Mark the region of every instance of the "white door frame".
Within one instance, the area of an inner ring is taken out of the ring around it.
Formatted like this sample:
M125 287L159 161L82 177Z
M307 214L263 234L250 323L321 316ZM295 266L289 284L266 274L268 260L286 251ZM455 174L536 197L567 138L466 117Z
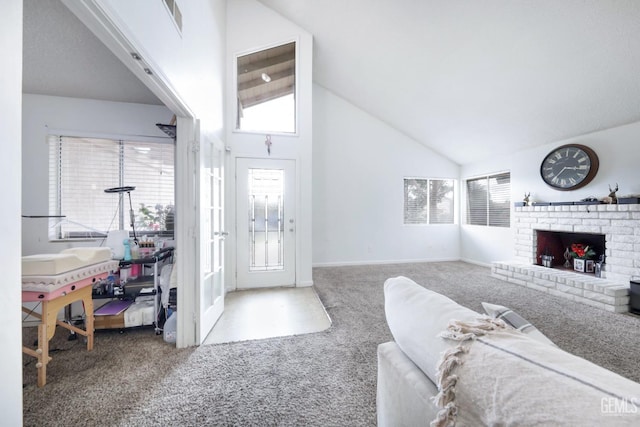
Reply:
M225 151L222 141L205 138L200 140L199 163L197 170L198 206L197 210L200 216L199 246L202 259L199 281L200 289L198 296L199 320L197 342L201 345L224 311L224 299L225 295L224 282L225 273L224 268L225 240L226 234L224 221L225 215L224 209Z
M195 115L144 49L137 43L127 27L119 19L117 15L95 0L61 0L114 54L135 75L177 116L175 184L176 200L175 236L178 249L176 253L177 278L180 288L177 304L178 325L176 346L180 348L199 344L197 330L200 320L198 316L199 311L197 305L200 291L199 272L199 264L195 260L199 259L199 251L196 243L197 237L198 212L196 210L196 190L195 173L197 165L192 151L200 148L192 146L193 136L196 130ZM154 74L148 75L139 61L132 58L131 52L136 52L147 61L148 68L152 69Z

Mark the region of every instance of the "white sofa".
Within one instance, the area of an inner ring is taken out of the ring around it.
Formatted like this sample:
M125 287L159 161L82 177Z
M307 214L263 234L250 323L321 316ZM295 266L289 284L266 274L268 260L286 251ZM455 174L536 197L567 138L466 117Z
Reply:
M506 426L549 425L595 426L640 425L640 385L603 368L560 349L547 340L533 337L460 305L445 296L429 290L404 277L388 279L384 285L386 319L395 341L378 345L377 417L379 426L426 426L440 417L433 425L502 425ZM490 325L488 332L476 331L466 335L460 325ZM439 397L448 404L448 409L436 406L432 398L438 394L438 373L443 391ZM450 366L439 365L448 350ZM449 338L440 337L444 332Z

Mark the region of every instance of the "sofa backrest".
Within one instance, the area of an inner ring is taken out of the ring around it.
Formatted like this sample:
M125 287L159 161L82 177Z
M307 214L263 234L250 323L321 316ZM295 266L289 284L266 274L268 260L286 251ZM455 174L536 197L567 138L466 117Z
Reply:
M476 312L460 305L444 295L428 290L406 277L400 276L386 280L384 285L385 307L386 320L395 341L402 350L435 384L437 365L442 353L456 344L437 337L441 332L445 331L451 320L460 320L464 321L477 319L481 315Z

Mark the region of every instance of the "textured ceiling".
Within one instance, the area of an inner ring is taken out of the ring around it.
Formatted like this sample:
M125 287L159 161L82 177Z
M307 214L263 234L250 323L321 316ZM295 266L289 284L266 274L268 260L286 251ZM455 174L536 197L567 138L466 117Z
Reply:
M162 105L161 101L110 52L59 0L24 0L23 61L23 92L28 93L146 104Z
M634 0L373 0L259 0L314 36L314 81L409 136L460 164L464 164L503 152L510 152L640 120L640 1Z

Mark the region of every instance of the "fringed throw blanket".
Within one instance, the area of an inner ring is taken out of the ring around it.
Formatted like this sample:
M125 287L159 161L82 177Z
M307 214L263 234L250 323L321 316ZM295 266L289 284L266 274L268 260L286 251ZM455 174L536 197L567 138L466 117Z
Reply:
M505 426L544 426L548 425L595 426L640 426L640 385L551 345L538 342L507 326L501 320L483 317L471 322L452 321L440 337L458 343L443 354L438 366L437 379L438 393L433 400L441 408L436 419L431 422L431 427L496 425Z

